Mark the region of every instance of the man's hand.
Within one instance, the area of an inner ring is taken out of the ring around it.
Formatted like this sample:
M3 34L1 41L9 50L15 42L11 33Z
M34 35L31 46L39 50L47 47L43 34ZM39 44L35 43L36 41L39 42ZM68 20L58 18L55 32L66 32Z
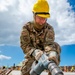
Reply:
M39 59L43 53L41 50L37 52L35 56L35 59L38 60L39 60Z
M44 52L38 49L36 49L33 53L32 55L34 56L36 60L40 60L39 59L43 53Z

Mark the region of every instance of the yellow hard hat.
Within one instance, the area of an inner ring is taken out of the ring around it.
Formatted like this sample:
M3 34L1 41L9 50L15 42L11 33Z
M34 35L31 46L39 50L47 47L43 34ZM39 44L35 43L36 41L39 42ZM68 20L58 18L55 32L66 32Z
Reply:
M36 14L41 17L48 18L50 17L49 10L49 5L47 1L45 0L39 0L34 4L32 12Z

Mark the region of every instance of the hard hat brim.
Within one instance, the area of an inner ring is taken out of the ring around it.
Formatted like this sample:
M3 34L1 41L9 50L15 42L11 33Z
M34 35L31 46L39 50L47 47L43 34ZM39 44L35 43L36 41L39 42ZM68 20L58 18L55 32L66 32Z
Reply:
M50 14L45 14L47 15L41 14L36 14L39 16L45 18L50 18Z

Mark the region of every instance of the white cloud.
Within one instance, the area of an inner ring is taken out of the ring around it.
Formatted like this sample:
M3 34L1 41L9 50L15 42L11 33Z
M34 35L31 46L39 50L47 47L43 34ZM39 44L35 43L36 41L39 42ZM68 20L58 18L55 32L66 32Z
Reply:
M8 6L12 6L14 4L14 0L0 0L0 11L8 11Z
M59 0L53 1L55 0L51 0L49 1L51 8L51 20L50 21L53 26L55 30L56 36L56 40L60 45L71 44L75 44L75 38L74 40L75 32L75 28L74 30L75 26L75 12L74 12L71 10L72 8L67 1L68 0L61 0L57 1Z
M11 57L3 55L0 55L0 60L6 60L4 59L8 60L12 58Z
M19 44L19 40L21 29L24 23L28 22L26 21L31 21L33 18L32 10L33 4L34 4L36 0L31 0L33 1L27 0L1 0L0 3L0 18L1 16L0 21L0 44L6 44L15 45ZM48 23L49 23L54 27L55 33L56 34L55 37L56 37L55 41L59 43L60 45L71 44L75 44L75 38L74 40L75 32L75 12L71 10L72 8L67 1L68 0L48 0L50 7L50 11L51 17L52 18L48 19ZM4 12L1 12L2 11Z

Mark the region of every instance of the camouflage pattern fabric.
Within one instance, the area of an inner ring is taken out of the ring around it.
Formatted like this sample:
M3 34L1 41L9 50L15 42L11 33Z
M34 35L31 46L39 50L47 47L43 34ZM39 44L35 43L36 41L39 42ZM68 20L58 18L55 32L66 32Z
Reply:
M49 46L53 48L52 50L54 50L58 53L59 57L58 60L60 63L60 51L61 53L60 49L61 51L59 44L58 45L55 41L54 43L55 36L54 31L52 26L47 23L46 22L44 26L40 31L36 31L34 28L34 22L28 22L28 23L24 25L21 33L20 40L21 47L23 51L26 56L25 57L27 60L24 61L21 69L22 73L22 75L29 75L30 68L32 64L35 59L32 55L32 53L35 49L39 49L43 51L46 51L44 50L46 46Z

